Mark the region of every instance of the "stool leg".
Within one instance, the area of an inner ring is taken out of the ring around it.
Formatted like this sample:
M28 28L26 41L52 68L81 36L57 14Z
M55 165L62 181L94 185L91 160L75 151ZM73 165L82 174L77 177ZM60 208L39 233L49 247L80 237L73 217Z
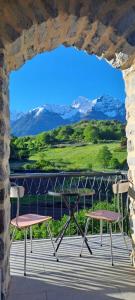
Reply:
M27 246L27 227L24 231L24 276L26 276L26 260Z
M87 233L90 219L88 218L86 222L85 230L84 237L82 243L80 254L80 258L82 255L82 253L85 240Z
M104 221L100 220L100 233L101 241L101 245L102 247L102 243L103 233L103 222Z
M114 265L113 261L113 257L112 244L112 224L111 223L109 224L110 230L110 243L111 251L111 255L112 267Z
M31 251L30 251L32 254L32 226L30 226L30 239L31 247Z
M57 263L59 261L55 247L52 236L51 230L49 224L50 223L47 223L47 227L48 233L50 237L54 251L54 256L56 257Z
M130 253L126 239L124 234L122 226L119 220L118 222L119 228L121 233L126 247L129 253Z

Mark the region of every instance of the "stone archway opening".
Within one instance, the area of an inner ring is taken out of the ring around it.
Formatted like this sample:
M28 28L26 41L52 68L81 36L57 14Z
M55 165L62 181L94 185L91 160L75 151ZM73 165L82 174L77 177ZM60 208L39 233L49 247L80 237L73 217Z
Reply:
M2 289L3 299L5 299L7 292L10 277L9 272L9 235L8 231L10 219L9 180L9 144L10 140L9 135L9 110L8 75L10 71L18 68L27 60L39 53L51 50L62 44L68 47L70 45L86 51L91 54L93 53L100 57L106 58L114 67L122 69L126 90L127 97L126 101L127 121L128 155L129 177L135 184L135 154L134 150L135 144L135 132L134 128L135 122L135 115L134 111L135 103L135 94L134 90L135 78L135 33L134 29L135 21L135 9L132 0L106 1L93 1L73 0L65 1L40 1L34 2L30 0L27 3L22 0L18 2L7 3L3 1L1 10L0 37L0 115L0 147L1 151L0 166L0 217L1 226L0 233L0 265L2 276ZM135 209L131 201L131 216L132 224L134 219ZM132 239L135 247L135 228L133 227Z
M79 101L79 98L87 102L91 100L95 99L95 100L103 96L105 102L109 97L111 103L117 99L116 110L119 106L119 101L124 104L125 96L124 87L124 83L121 71L111 66L105 59L101 58L100 60L94 55L87 54L84 50L79 51L73 47L67 47L61 46L51 51L36 55L33 59L29 60L17 71L11 72L10 81L10 98L11 118L13 113L17 108L18 116L25 114L33 109L47 105L46 109L50 109L54 112L58 113L57 108L50 107L55 104L60 106L61 110L62 109L61 105L65 105L65 109L74 109L74 101ZM13 135L18 136L33 135L53 128L53 123L50 128L40 128L35 132L30 131L30 124L28 124L29 131L23 131L23 123L19 130L18 126L15 122L15 129L18 131L12 131ZM87 119L85 115L87 113L82 111L82 116L75 117L72 115L71 123ZM59 126L70 125L70 114L64 117L61 113L60 115L66 123L60 123ZM122 120L122 114L124 111L124 107L121 113L119 107L118 110L121 114L119 118L116 114L116 120L120 120L125 123L124 115ZM106 119L110 118L110 120L115 118L115 115L108 112L108 117L106 114ZM101 111L101 118L97 115L97 120L104 118ZM107 104L103 103L105 106L107 110ZM25 122L25 126L27 126L27 119ZM54 128L57 128L57 124L55 124ZM90 120L90 115L87 120ZM87 103L87 110L89 108ZM111 108L114 109L115 105ZM110 112L110 107L108 109Z

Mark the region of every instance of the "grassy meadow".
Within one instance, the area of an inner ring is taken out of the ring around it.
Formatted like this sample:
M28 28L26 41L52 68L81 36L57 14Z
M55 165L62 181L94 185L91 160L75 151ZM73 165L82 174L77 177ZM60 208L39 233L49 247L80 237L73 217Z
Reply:
M16 137L12 137L11 142L11 151L10 162L11 170L29 170L42 171L46 172L51 171L62 171L97 170L97 171L104 170L126 169L126 148L125 125L115 121L96 121L83 121L70 125L60 127L56 129L33 136Z
M50 162L57 168L61 170L67 170L65 171L76 170L84 170L88 169L99 170L103 170L103 166L101 164L98 159L98 155L102 147L106 145L109 149L111 152L113 157L118 159L121 164L124 160L125 160L127 155L126 150L121 150L120 145L121 144L117 142L108 144L110 143L93 144L82 146L70 146L59 148L49 148L42 152L34 154L29 158L29 162L37 161L41 159L41 155L48 162ZM53 167L46 166L46 171L53 169ZM111 169L110 166L109 169Z

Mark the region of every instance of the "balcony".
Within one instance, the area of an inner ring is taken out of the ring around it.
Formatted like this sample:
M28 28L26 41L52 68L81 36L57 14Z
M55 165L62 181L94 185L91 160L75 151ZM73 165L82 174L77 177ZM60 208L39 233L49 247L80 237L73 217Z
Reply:
M28 240L27 263L27 276L23 277L24 245L22 241L16 241L12 244L11 253L11 270L12 278L9 296L8 300L16 300L14 299L25 300L29 299L37 300L74 299L99 299L103 300L120 299L130 300L134 299L135 292L134 279L134 270L131 266L129 256L122 237L118 231L117 225L113 227L113 245L114 267L111 266L110 249L110 241L108 229L108 223L103 226L103 247L100 246L100 237L98 233L98 227L95 227L95 223L91 221L90 230L88 238L93 252L92 257L84 246L83 255L80 259L79 255L82 239L76 231L72 237L72 228L70 228L60 247L58 253L60 262L56 262L53 252L52 245L49 239L35 238L33 242L33 253L30 253L30 243ZM21 174L11 176L11 181L24 185L26 190L26 201L22 200L21 212L33 212L52 215L55 220L59 220L64 214L68 212L61 198L56 201L54 198L48 198L47 192L51 189L56 190L68 185L71 187L83 187L92 188L96 191L94 197L85 198L81 199L79 206L77 208L77 212L83 209L94 209L94 205L110 205L113 200L113 196L111 187L113 182L126 178L126 174L102 173L95 174L73 173L68 174ZM15 202L13 200L11 212L13 217L15 211ZM124 231L128 231L127 219L123 224ZM130 239L127 234L126 239L131 250L131 244Z

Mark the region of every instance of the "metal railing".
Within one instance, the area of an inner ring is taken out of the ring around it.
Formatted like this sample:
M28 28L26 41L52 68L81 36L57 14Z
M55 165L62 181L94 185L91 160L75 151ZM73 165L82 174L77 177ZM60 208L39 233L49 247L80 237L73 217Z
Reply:
M85 196L81 197L79 204L77 207L77 212L84 209L95 209L96 207L101 208L109 209L112 203L111 209L117 210L117 204L114 200L114 196L112 190L112 184L120 180L127 179L127 173L117 172L63 172L59 173L32 173L12 174L9 181L14 182L18 185L23 185L25 189L25 196L21 199L20 204L20 214L31 213L35 213L44 215L48 215L52 216L54 220L59 220L66 214L68 216L69 212L63 201L62 197L56 198L48 195L48 191L60 191L83 188L84 189L90 189L95 191L95 194L91 196ZM11 218L15 217L16 211L16 201L12 200L11 203ZM91 232L94 233L94 223L92 220L91 228L92 226ZM106 232L108 232L108 226L106 226ZM70 199L71 205L73 200L74 199ZM115 226L114 231L118 230Z

